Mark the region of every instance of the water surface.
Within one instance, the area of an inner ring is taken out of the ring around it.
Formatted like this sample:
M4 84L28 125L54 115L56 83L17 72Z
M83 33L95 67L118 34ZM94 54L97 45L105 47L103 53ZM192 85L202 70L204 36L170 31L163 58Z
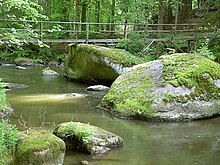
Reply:
M11 120L21 130L26 129L17 121L23 119L30 122L25 127L37 127L41 126L47 129L52 130L57 124L68 121L78 121L94 125L112 132L120 136L124 139L124 146L120 148L115 149L100 157L90 156L86 154L71 152L67 152L64 163L66 165L77 165L80 161L85 160L89 161L93 165L177 165L216 165L220 164L220 117L215 118L191 122L172 123L168 122L165 123L123 120L112 116L108 113L96 108L103 94L96 92L89 92L85 91L86 85L70 82L61 76L56 78L46 78L41 75L43 69L39 67L30 67L26 70L18 70L13 67L6 67L0 66L0 76L5 82L20 83L30 86L30 88L7 91L7 97L14 110ZM83 97L66 98L62 95L68 93L79 93ZM46 111L45 120L40 117ZM62 70L56 69L62 76ZM46 123L42 126L42 122Z

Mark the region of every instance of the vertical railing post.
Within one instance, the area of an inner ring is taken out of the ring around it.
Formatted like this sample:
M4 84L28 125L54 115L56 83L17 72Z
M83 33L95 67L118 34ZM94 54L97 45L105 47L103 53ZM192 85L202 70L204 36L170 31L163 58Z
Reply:
M197 45L198 35L198 24L197 24L193 27L195 27L195 51L197 49Z
M128 26L127 22L125 22L124 27L124 39L127 39L128 37Z
M43 35L43 24L40 20L39 25L39 41L42 41Z
M79 26L77 21L75 24L75 33L76 31L75 35L75 39L78 39L78 36Z
M89 40L89 24L86 24L86 44L88 44Z

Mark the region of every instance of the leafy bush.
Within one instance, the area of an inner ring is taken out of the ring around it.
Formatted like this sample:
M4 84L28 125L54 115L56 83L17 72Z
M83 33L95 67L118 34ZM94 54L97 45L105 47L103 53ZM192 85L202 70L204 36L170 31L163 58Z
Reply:
M195 51L201 55L214 61L216 60L217 56L215 56L215 54L218 55L217 51L216 54L215 52L214 54L212 50L216 50L212 48L216 48L215 47L213 44L211 47L210 41L207 39L203 39L205 40L201 40L199 44L199 48Z
M18 131L14 125L10 124L8 120L0 120L0 164L4 165L11 164L12 161L13 163L13 159L15 152L16 146L18 138Z

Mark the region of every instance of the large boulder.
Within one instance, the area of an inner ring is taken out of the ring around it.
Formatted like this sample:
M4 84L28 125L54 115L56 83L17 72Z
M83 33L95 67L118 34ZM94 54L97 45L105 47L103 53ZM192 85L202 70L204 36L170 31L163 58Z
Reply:
M65 122L57 126L53 133L57 136L65 141L67 149L86 153L93 155L100 155L108 151L112 148L118 147L123 145L123 141L122 138L112 133L92 125L82 123L78 122Z
M100 107L124 117L129 117L138 119L162 121L182 121L206 118L220 114L220 65L199 55L193 54L188 54L176 54L163 56L158 60L134 66L116 79L116 80L112 85L108 93L104 97L101 102Z
M64 141L52 134L45 131L37 131L34 130L30 131L26 131L26 133L20 133L15 156L15 164L18 165L52 165L50 164L58 165L62 165L63 163L65 152L65 145Z
M103 84L108 85L112 83L123 71L132 66L136 64L144 63L144 60L142 58L134 56L131 54L123 50L104 47L86 44L71 44L67 46L69 52L65 60L65 75L70 79L76 81L82 82L88 84Z

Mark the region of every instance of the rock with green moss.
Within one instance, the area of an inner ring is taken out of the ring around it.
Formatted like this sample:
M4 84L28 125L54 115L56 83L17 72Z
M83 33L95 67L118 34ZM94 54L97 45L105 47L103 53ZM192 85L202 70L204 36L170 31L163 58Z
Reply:
M16 58L14 61L16 64L17 65L24 66L28 66L36 64L36 63L33 59L21 57Z
M124 145L123 144L123 142L122 138L112 133L92 125L82 123L78 122L65 122L57 126L53 133L65 141L67 149L86 153L93 155L101 155L106 152L113 148Z
M144 63L143 59L135 56L123 50L104 47L86 44L71 44L67 47L69 52L65 60L65 73L68 78L75 81L79 81L88 84L111 84L117 77L119 75L125 70L130 67L136 64Z
M58 165L62 165L63 163L65 152L65 144L63 140L48 132L44 131L40 131L30 130L32 131L28 131L28 133L20 133L17 147L15 157L15 164L18 165L52 165L50 164Z
M112 85L108 93L104 97L101 102L100 107L125 117L129 117L137 119L163 121L186 121L211 117L220 114L220 65L199 55L193 54L174 54L172 55L163 56L158 60L134 66L116 79L116 80Z

